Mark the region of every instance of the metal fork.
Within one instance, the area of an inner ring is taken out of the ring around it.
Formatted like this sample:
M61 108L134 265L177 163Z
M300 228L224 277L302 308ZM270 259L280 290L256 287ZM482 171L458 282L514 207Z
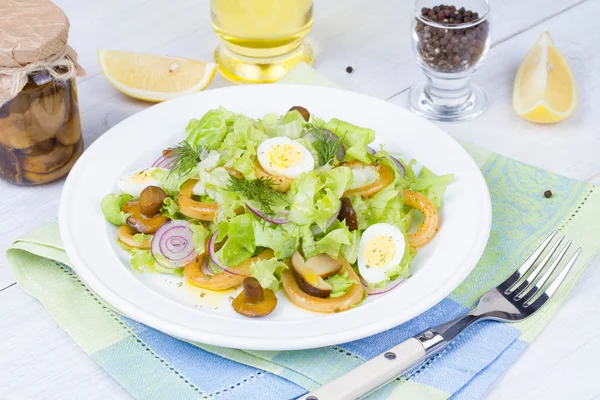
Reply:
M553 231L543 242L511 276L498 286L485 293L480 299L477 307L467 314L456 319L427 330L409 339L365 363L348 373L301 398L305 400L344 400L357 399L373 391L396 378L411 367L445 348L458 334L474 323L484 320L494 320L504 322L515 322L529 317L542 307L557 291L571 270L581 252L579 247L560 271L559 267L572 243L570 240L560 249L564 236L558 238L543 257L544 252L552 242L558 232Z

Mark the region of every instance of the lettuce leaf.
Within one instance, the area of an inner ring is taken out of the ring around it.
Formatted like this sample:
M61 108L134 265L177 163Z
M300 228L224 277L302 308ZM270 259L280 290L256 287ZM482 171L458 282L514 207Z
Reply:
M342 139L342 142L346 150L346 154L343 160L358 160L366 164L370 164L372 161L367 149L368 144L375 140L375 132L371 129L359 127L350 123L334 118L327 123L325 127Z
M404 255L399 265L391 268L387 270L386 274L389 280L394 280L398 277L407 278L411 275L410 271L410 267L413 260L417 253L416 249L410 247L406 241L406 246Z
M219 241L227 236L227 240L221 249L216 252L217 257L225 266L233 267L238 265L247 260L252 256L256 249L254 230L254 219L251 214L241 214L227 221L221 222L218 227L219 231Z
M153 269L156 263L150 251L150 250L135 249L131 249L133 256L130 261L130 264L132 268L140 272L142 272L147 269Z
M361 234L361 230L355 230L350 232L351 236L349 245L343 244L341 250L342 255L348 262L348 263L352 264L356 263L358 256L360 246Z
M324 236L319 239L315 238L309 227L305 227L302 232L302 248L305 259L316 255L325 253L329 255L333 258L338 258L345 248L351 258L354 245L353 241L354 235L348 229L346 225L336 220L327 230Z
M221 108L208 111L200 120L192 119L188 124L186 128L187 136L186 141L194 148L202 147L208 149L216 149L220 147L226 134L228 133L227 119L233 113Z
M156 263L154 258L149 250L132 248L130 251L133 256L130 261L130 266L135 270L139 272L148 271L146 272L169 274L174 274L180 277L184 276L183 275L183 268L173 269L163 267Z
M328 188L332 190L336 197L341 198L344 192L352 186L353 178L352 170L348 167L342 166L337 166L339 167L325 171L320 174L320 178L323 183L323 187Z
M232 119L233 123L229 132L225 138L219 149L221 152L224 159L232 159L236 153L243 150L251 155L255 155L259 144L268 138L267 134L256 127L253 120L245 116L237 114Z
M424 195L434 204L438 210L441 206L444 193L448 184L450 184L454 179L454 175L450 174L439 176L434 173L426 167L424 165L421 170L418 178L411 186L412 190L420 192Z
M187 173L183 175L179 175L175 173L164 173L159 181L159 185L165 192L169 197L176 198L181 188L186 181L197 176L196 171L193 169Z
M132 236L135 242L136 241L138 243L142 243L147 240L151 239L154 236L150 234L138 233L137 233Z
M272 249L276 258L281 259L290 258L298 246L299 242L299 238L293 236L281 228L277 227L270 227L263 222L256 220L254 223L254 229L255 245L258 247L263 247Z
M288 266L276 258L272 258L267 260L261 260L253 262L250 267L251 276L257 279L263 288L272 290L275 294L279 290L281 279L281 274Z
M328 298L334 298L339 297L345 294L350 288L354 284L360 283L355 280L349 279L348 272L345 272L341 274L339 273L334 275L326 279L326 282L330 284L333 289Z
M280 117L275 114L267 114L261 121L262 127L267 136L272 137L284 136L293 139L300 138L304 129L306 122L302 116L298 111L293 110Z
M388 223L393 225L405 233L409 228L409 218L403 209L403 201L400 195L400 190L396 189L394 185L390 185L368 199L364 199L357 195L350 196L351 202L357 216L359 230L364 230L369 226L376 223Z
M174 199L170 197L166 197L163 201L163 205L161 206L160 213L165 216L169 217L171 219L181 219L179 215L179 207L177 203Z
M200 196L208 196L214 200L219 206L219 211L216 218L217 222L228 218L232 218L236 216L236 209L245 204L235 192L229 190L230 180L230 176L226 169L221 166L210 171L199 171L199 181L193 189L193 194Z
M339 198L330 187L326 187L322 180L317 176L316 172L312 171L307 173L304 173L294 180L287 195L290 206L289 220L299 225L310 225L316 223L323 231L328 221L338 209L340 204Z
M195 249L199 255L203 254L205 251L205 243L210 233L202 224L190 224L190 228L193 232L192 237L193 244Z
M108 194L102 199L101 204L101 210L105 218L112 224L119 226L125 224L127 219L131 214L123 213L122 208L125 203L134 198L130 195L126 194Z
M236 170L240 172L246 179L251 180L256 179L254 161L252 157L256 154L249 151L238 151L240 152L235 154L232 160L231 167Z

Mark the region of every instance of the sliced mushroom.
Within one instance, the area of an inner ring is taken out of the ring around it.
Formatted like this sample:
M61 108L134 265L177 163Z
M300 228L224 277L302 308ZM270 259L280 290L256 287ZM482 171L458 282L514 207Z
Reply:
M243 291L233 300L232 305L235 311L242 315L250 317L256 317L268 315L274 310L277 304L277 298L271 290L262 288L257 280L252 277L248 277L243 280Z
M324 279L336 274L340 271L343 265L341 261L333 258L327 254L321 254L311 257L305 261L305 266L309 269L313 271L322 278Z
M126 213L131 213L132 215L127 218L127 224L138 232L149 234L154 233L165 223L170 220L167 216L159 215L152 217L147 217L142 214L139 200L133 200L124 204L122 211Z
M21 184L22 182L22 171L21 166L17 158L16 151L4 146L0 143L0 178L7 180L14 183Z
M358 222L356 213L349 198L344 196L341 200L341 206L340 211L337 218L340 222L345 220L345 222L350 232L358 229Z
M20 150L20 153L29 156L34 156L47 153L54 148L55 144L55 139L50 139L41 142L29 148L23 149Z
M292 272L299 287L306 293L314 297L325 298L329 296L333 289L317 272L307 266L301 254L295 251L291 258Z
M289 111L294 111L294 110L299 112L305 120L306 121L308 122L310 118L310 114L308 110L306 108L299 106L293 106L295 107L291 107Z
M57 133L56 136L56 140L65 146L74 144L78 142L81 138L81 122L79 112L73 109L72 109L69 116L67 121Z
M198 220L209 221L213 221L217 212L218 212L219 208L218 204L201 202L192 199L194 186L197 184L198 180L194 179L190 179L182 187L177 199L179 210L185 216Z
M23 168L24 170L44 174L54 171L66 164L72 156L74 150L73 146L64 146L57 143L55 146L45 153L32 155L27 155L21 156ZM48 143L46 141L41 143Z
M332 313L345 311L358 304L362 301L364 293L364 288L359 282L359 277L345 259L340 258L340 261L344 264L341 273L348 273L348 278L356 282L350 288L344 295L334 298L321 298L312 296L304 292L297 283L292 271L288 270L284 270L282 274L282 283L285 294L294 304L304 309L315 312Z
M0 144L13 149L25 149L34 146L38 141L34 140L27 129L26 114L12 114L7 118L0 119Z
M31 133L33 138L37 141L45 140L56 135L67 119L67 104L64 103L68 99L63 89L57 89L55 90L44 90L40 97L35 98L31 103L28 113L31 124Z
M23 177L27 180L36 185L54 181L63 177L69 173L75 163L83 152L83 141L80 141L75 150L73 154L66 164L55 170L49 173L42 174L29 171L23 171Z

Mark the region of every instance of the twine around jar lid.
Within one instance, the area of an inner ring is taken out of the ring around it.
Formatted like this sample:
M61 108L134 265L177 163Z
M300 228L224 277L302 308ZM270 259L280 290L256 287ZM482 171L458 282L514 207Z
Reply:
M19 93L27 83L29 74L38 71L44 71L51 75L55 80L69 80L76 75L82 76L86 73L77 63L77 54L67 43L69 28L69 22L63 11L57 6L48 0L0 0L0 14L2 20L0 24L0 107Z

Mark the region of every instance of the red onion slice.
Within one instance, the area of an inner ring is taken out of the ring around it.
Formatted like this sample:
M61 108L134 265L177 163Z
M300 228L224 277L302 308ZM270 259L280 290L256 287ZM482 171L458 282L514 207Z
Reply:
M212 276L213 274L209 266L209 259L208 257L204 257L200 266L200 271L206 276Z
M194 247L192 238L193 232L189 227L191 223L181 220L170 221L162 225L155 233L152 239L151 246L151 252L155 260L162 266L166 268L175 269L183 267L193 261L198 255Z
M172 169L177 159L177 157L173 155L171 155L172 149L168 149L163 151L163 155L155 161L152 165L152 167L162 168L167 169Z
M396 165L397 166L400 173L403 178L405 177L405 169L402 163L396 158L392 156L390 156L392 160Z
M367 289L367 295L380 295L388 292L399 286L400 284L404 282L404 279L400 278L396 278L396 280L387 283L386 287L382 288L374 289L369 289L369 287L366 281L360 275L359 277L360 281L363 286Z
M210 238L209 243L208 250L211 261L219 268L228 273L234 275L246 277L249 275L240 274L224 266L216 256L215 247L216 238L218 237L219 230L217 229Z
M403 178L405 177L405 169L402 163L396 158L390 155L391 158L397 167L400 173ZM374 155L378 152L376 150L369 146L367 146L367 148L368 152L372 155Z
M279 218L274 218L269 216L265 216L261 211L252 206L248 203L246 203L246 205L251 212L257 216L271 223L276 224L284 224L289 222L287 218L283 217ZM289 214L289 212L279 212L276 214L285 215Z
M334 214L327 222L326 229L327 229L336 221L338 216L341 209L341 201L340 204L337 210ZM317 235L318 234L323 233L323 231L318 225L314 224L310 226L310 228L313 235Z
M345 155L345 147L341 143L341 139L336 135L332 132L328 130L323 128L323 132L332 140L340 141L340 146L338 152L336 153L336 157L338 161L342 161ZM313 132L309 130L302 136L307 138L312 142L310 143L314 142L314 136Z

